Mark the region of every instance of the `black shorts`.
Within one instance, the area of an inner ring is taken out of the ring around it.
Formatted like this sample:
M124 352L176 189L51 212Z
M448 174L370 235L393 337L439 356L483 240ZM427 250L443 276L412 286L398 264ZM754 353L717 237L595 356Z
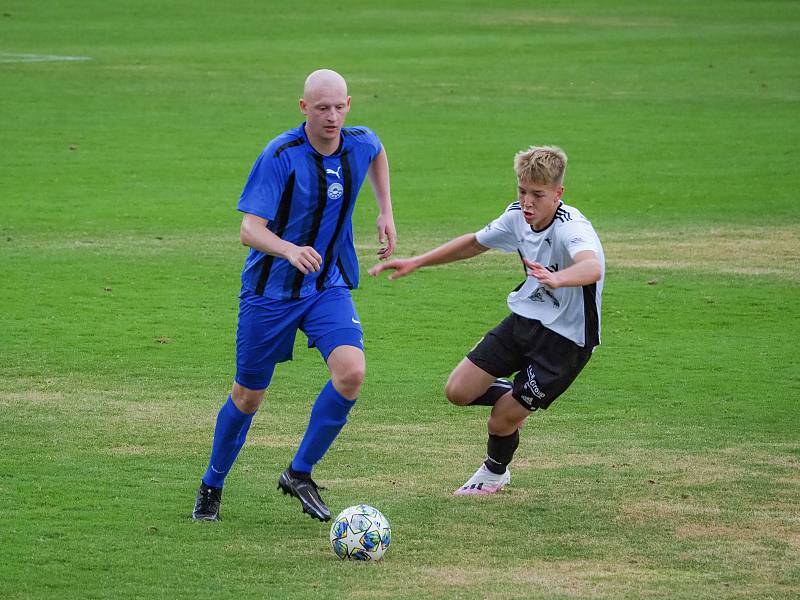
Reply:
M512 313L493 329L468 353L467 358L478 367L496 377L507 377L516 372L513 384L512 395L522 405L530 410L545 409L570 386L591 357L592 349L580 347L572 341L545 327L537 320L529 319Z

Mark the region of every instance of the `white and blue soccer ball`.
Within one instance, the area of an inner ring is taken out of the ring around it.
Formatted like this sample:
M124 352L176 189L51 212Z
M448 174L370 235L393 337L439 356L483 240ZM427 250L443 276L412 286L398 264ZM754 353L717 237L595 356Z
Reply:
M365 504L361 504L344 509L334 520L330 532L330 540L333 551L339 558L366 561L380 560L391 543L391 529L388 521L382 513L373 507Z

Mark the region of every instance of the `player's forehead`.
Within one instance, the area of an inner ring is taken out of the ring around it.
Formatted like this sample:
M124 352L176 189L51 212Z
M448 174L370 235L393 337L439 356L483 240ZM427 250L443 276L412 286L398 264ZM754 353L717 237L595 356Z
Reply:
M305 101L312 106L320 106L343 105L347 103L347 95L345 90L326 89L320 89L322 90L317 90L306 96Z
M518 187L530 193L537 192L550 192L554 191L558 188L558 184L546 184L540 183L527 179L518 179Z

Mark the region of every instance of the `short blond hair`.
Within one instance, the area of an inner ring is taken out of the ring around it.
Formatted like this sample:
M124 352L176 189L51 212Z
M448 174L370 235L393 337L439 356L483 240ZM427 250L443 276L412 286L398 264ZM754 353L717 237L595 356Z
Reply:
M532 146L526 150L518 152L514 159L514 167L519 181L527 181L542 185L562 185L567 163L566 153L560 148L556 146Z

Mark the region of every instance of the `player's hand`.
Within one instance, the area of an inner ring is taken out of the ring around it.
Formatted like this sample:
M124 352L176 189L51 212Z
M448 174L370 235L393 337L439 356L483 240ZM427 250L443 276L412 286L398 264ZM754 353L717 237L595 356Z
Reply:
M322 262L322 258L319 254L313 247L307 246L301 247L294 245L286 253L287 260L296 268L304 274L312 272L316 272L320 270Z
M523 262L528 269L528 275L536 278L538 282L550 288L555 289L560 287L559 277L557 272L552 272L542 265L534 261L523 258Z
M379 243L383 246L377 252L379 260L385 260L393 254L396 243L396 231L392 214L380 214L377 219L378 239Z
M391 281L409 274L414 271L417 267L413 259L394 259L387 262L377 264L368 271L369 276L376 276L383 271L388 269L395 270L388 278Z

